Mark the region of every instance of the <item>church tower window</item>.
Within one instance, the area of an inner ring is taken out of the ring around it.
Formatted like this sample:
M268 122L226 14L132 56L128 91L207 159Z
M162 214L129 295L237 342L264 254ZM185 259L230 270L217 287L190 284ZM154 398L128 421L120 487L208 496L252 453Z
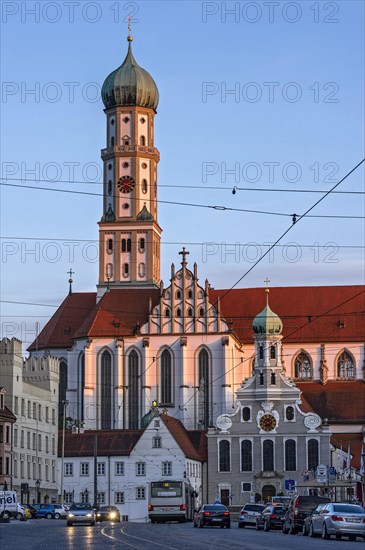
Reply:
M193 312L192 308L188 308L187 315L188 317L192 317L193 316Z
M275 372L272 372L271 374L270 381L271 385L276 385L276 376Z
M144 135L143 134L140 138L140 144L141 146L145 146L146 144L146 139Z
M170 317L170 310L167 308L166 307L165 313L165 317Z
M172 364L171 355L168 350L164 350L161 356L161 405L172 405Z
M188 299L192 299L193 295L192 291L190 289L188 292Z
M271 346L270 349L270 359L275 359L276 357L276 348L275 346Z
M101 429L111 429L112 427L113 392L112 377L112 360L110 352L106 350L102 353L100 367L100 407Z
M178 308L176 311L176 317L181 317L181 309Z
M179 289L176 293L176 297L177 299L181 299L181 292Z
M250 440L243 440L241 443L241 471L247 472L248 471L252 471L252 441Z
M145 250L145 240L144 238L140 238L139 243L139 250L142 254Z
M107 253L110 254L113 252L113 241L112 239L108 239L107 242Z
M264 373L262 372L260 372L259 377L259 383L260 385L264 385Z
M198 380L199 388L198 392L199 398L199 422L201 427L205 429L209 428L210 422L210 387L209 356L207 350L203 349L199 352L198 361Z
M129 425L129 429L138 429L139 425L139 391L140 387L139 378L139 362L137 352L133 350L129 355L128 362L128 377L129 381L128 388L129 398L128 405Z
M308 442L308 446L307 450L308 454L308 469L309 471L314 470L316 469L319 463L319 448L318 441L315 439L310 439Z
M115 144L115 140L114 136L112 136L110 142L110 143L113 148Z
M222 472L229 472L231 468L230 463L230 442L226 440L223 440L219 442L219 471Z
M204 316L204 309L202 308L200 308L199 312L199 316L202 317Z
M242 420L246 422L250 421L251 415L251 411L249 407L244 407L242 410Z
M148 189L148 186L147 181L148 180L144 179L142 181L142 193L146 194Z
M296 441L292 439L289 439L285 441L285 470L288 471L295 471L297 470L296 461Z
M126 277L128 276L129 272L129 265L128 263L124 263L123 266L123 276Z
M295 409L291 406L287 406L285 412L285 416L287 421L293 421L295 417L294 410Z
M263 345L260 345L259 348L259 359L263 359L264 357Z
M262 447L263 457L263 471L274 471L274 448L273 441L271 440L264 440L263 443Z
M67 365L66 361L62 360L61 359L59 367L59 405L58 410L59 414L59 418L63 418L63 413L64 407L63 402L66 401L66 396L68 381L68 376Z

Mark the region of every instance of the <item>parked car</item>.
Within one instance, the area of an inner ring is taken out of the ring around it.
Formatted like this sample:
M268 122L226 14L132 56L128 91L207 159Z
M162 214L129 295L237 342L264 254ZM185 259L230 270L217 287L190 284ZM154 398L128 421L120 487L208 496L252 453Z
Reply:
M100 506L98 510L96 512L96 520L97 522L108 521L116 522L120 523L120 513L117 507L113 506Z
M313 537L320 536L324 539L328 539L333 535L339 540L343 537L347 537L350 541L355 541L358 536L365 540L365 511L361 506L345 503L329 503L322 507L317 514L312 515L309 527L309 535Z
M319 504L327 503L331 500L327 497L313 496L296 496L293 500L286 512L282 528L282 532L285 534L289 533L293 535L303 530L303 525L305 518L309 516L312 512Z
M282 529L283 521L285 515L286 509L281 505L275 506L271 505L267 505L257 518L256 521L256 530L260 530L269 531L272 529Z
M71 526L75 523L88 523L94 527L96 519L96 515L94 510L91 504L87 503L73 503L70 507L67 516L67 526Z
M35 519L37 516L37 512L36 508L32 505L28 504L23 504L21 505L25 508L24 509L29 511L30 519Z
M44 503L42 504L35 504L34 506L36 510L36 517L39 518L54 519L55 515L55 510L53 505Z
M271 504L274 505L281 505L285 508L287 509L290 505L292 500L292 497L288 496L276 496L271 498Z
M53 506L55 510L55 516L54 514L55 519L65 519L67 516L68 511L68 507L65 506L60 504L53 504Z
M256 520L257 518L265 508L265 506L259 504L249 503L244 505L240 512L238 520L238 528L243 528L249 525L256 526Z
M303 523L302 532L303 536L308 536L309 534L310 522L311 524L312 517L317 515L321 512L319 511L327 504L320 504L313 510L311 514L304 519Z
M231 528L231 522L230 513L225 505L219 504L203 504L196 514L195 514L192 526L202 528L205 526L218 526L221 528Z
M0 491L0 517L6 519L13 517L17 519L22 519L25 514L25 508L18 502L17 497L17 493L14 491Z

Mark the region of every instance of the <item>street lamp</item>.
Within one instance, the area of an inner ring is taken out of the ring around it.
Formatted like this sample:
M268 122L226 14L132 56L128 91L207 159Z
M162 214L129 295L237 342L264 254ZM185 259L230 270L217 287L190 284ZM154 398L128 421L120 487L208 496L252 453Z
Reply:
M37 479L35 483L36 491L36 499L37 503L40 503L40 491L39 493L40 485L40 480Z
M64 495L63 497L64 489L64 458L65 436L65 430L66 412L66 408L69 402L68 400L64 400L63 402L62 400L63 410L63 420L62 441L62 450L61 471L61 489L60 502L62 505L64 497Z

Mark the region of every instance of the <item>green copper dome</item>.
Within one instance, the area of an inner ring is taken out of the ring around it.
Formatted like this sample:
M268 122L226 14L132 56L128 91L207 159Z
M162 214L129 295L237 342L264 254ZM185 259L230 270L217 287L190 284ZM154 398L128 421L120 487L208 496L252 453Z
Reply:
M138 65L133 56L131 44L131 37L128 37L129 44L127 55L122 65L111 73L106 79L102 87L101 96L106 109L112 108L118 106L137 106L149 108L156 110L159 102L159 94L158 89L153 79L149 73Z
M262 312L257 315L253 321L253 329L256 334L281 334L283 328L283 324L279 316L271 310L268 303L268 299L269 289L266 289L267 296L266 299L266 305Z

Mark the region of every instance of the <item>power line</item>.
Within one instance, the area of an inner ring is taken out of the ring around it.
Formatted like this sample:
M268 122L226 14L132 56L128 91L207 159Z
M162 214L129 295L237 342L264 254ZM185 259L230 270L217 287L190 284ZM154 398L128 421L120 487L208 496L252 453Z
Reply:
M365 216L329 215L308 215L308 213L311 209L306 211L305 214L291 214L280 212L273 212L261 210L257 210L237 208L220 205L210 205L195 203L189 203L145 198L143 202L156 202L162 204L167 204L175 206L181 206L190 207L211 209L219 211L227 211L266 215L285 217L291 217L295 216L297 221L305 216L309 218L332 219L365 219ZM14 184L0 183L0 186L3 186L17 188L23 188L33 190L54 192L67 193L81 195L104 197L103 193L97 193L50 188ZM318 201L315 203L317 204L331 192L331 190L326 192L324 196ZM108 197L113 198L120 197L117 195L108 195ZM130 200L138 200L132 197L131 196Z
M158 183L158 188L192 189L215 190L230 190L234 195L233 191L264 192L304 193L325 194L328 190L315 190L276 188L261 188L230 186L210 186L188 185L182 185L162 184ZM92 185L105 185L104 182L100 182L81 180L62 180L58 179L56 180L36 178L35 179L27 178L11 178L7 177L2 179L6 181L19 181L23 183L29 182L46 183L58 183ZM334 191L335 194L365 195L365 191Z

